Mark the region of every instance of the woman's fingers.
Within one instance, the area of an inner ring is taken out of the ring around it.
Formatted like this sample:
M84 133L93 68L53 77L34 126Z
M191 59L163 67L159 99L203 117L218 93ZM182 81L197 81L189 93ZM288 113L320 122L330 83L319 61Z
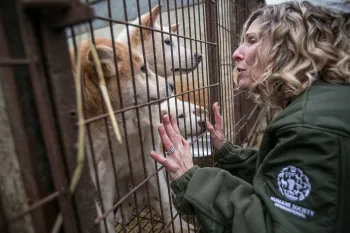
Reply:
M173 148L173 144L169 138L163 124L160 124L158 127L158 131L160 136L165 149L165 150L169 150L172 146Z
M209 131L211 135L215 135L215 129L212 124L208 121L206 121L206 127Z
M180 131L177 124L177 120L175 115L173 114L170 115L171 124L176 134L180 135Z
M181 137L182 143L183 146L187 149L189 149L190 148L190 144L185 138Z
M165 115L164 117L163 115L163 125L167 135L171 142L175 147L181 143L181 139L180 139L178 134L175 132L173 127L168 116L169 115Z
M154 151L151 151L150 154L151 157L157 162L161 164L167 168L167 162L166 158L162 155Z
M222 130L223 126L222 121L222 116L220 114L219 109L218 102L215 102L213 106L213 110L215 119L215 129L220 130Z
M172 172L176 170L177 167L176 164L172 163L171 160L170 160L166 158L161 154L158 153L154 151L151 151L150 154L151 157L157 162L165 167L165 169Z

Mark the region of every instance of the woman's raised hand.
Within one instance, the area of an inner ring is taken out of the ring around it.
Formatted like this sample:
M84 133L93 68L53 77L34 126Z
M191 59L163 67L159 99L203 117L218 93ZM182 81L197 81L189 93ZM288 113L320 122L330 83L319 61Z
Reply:
M220 115L218 103L217 102L213 104L213 110L215 119L215 123L214 127L209 121L206 121L206 126L210 133L210 137L211 143L214 147L217 150L221 149L223 145L224 145L226 141L223 129L223 120L221 115Z

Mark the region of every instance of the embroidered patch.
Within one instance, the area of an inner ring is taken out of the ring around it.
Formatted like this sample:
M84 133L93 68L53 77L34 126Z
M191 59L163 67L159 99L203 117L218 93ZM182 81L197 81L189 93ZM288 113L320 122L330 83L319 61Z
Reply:
M274 206L280 209L290 213L294 215L305 219L308 217L312 217L315 215L315 211L289 202L287 201L285 201L273 196L271 196L270 199L274 204Z
M281 194L290 200L295 201L302 201L310 194L311 190L311 185L309 181L309 178L304 174L302 170L293 166L289 166L282 169L277 178L279 190Z

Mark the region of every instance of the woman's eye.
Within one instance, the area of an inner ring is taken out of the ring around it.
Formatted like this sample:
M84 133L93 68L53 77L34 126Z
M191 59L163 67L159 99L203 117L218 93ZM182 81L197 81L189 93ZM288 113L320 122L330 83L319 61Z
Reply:
M257 39L253 37L249 37L251 38L248 38L248 42L249 44L253 44L257 42Z
M171 44L171 43L170 39L165 39L164 42L165 44L170 46Z
M146 69L145 66L142 66L141 68L141 72L144 73L146 73Z
M184 118L184 116L185 115L182 114L178 115L178 118Z

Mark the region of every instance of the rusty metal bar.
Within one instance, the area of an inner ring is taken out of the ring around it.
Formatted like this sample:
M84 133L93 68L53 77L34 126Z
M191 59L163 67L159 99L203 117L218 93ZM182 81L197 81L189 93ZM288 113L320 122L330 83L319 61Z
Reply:
M138 184L131 190L126 194L117 202L110 208L104 213L100 216L99 216L94 220L95 224L102 220L103 219L109 214L126 200L130 195L135 193L139 188L147 182L154 176L158 174L164 167L165 166L161 166L158 170L150 175L146 178L140 183Z
M23 217L29 213L32 212L43 205L55 199L56 198L61 194L62 194L62 191L57 191L36 202L34 204L24 211L19 215L13 218L8 220L9 223L11 223Z
M32 61L28 59L17 59L5 58L1 58L0 61L0 66L8 66L23 65L27 65L29 64L34 61L32 59Z
M206 85L210 84L209 83L209 77L208 64L209 58L207 54L208 54L208 44L204 44L204 48L202 49L203 44L201 42L201 52L205 51L206 56L204 56L205 58L204 62L203 60L202 62L206 64L205 74L206 72L205 84L204 83L204 77L202 78L203 80L203 84ZM201 6L202 13L202 20L200 20L200 16L201 14L199 14L199 22L203 21L204 40L207 40L207 27L205 19L207 17L205 11L206 13L205 6L206 7L205 3L202 2L202 8ZM204 164L209 164L210 159L209 158L209 151L208 144L209 138L207 134L206 136L206 153L207 155L205 159ZM210 110L212 106L210 106L210 89L208 89L207 92L207 101L205 101L207 105L208 110ZM211 119L211 115L208 116L210 117L206 120L210 120ZM200 39L202 39L201 32L200 34ZM203 95L205 94L205 90L203 90Z
M216 44L218 43L217 20L217 7L216 2L210 1L205 1L206 23L206 29L207 27L206 36L208 41ZM218 47L208 46L207 56L210 57L208 66L209 76L209 83L211 84L216 83L220 83L220 75L218 68L219 61L218 54ZM210 92L210 107L215 102L219 101L218 95L220 92L220 84L219 84L217 88L213 88ZM212 113L211 119L214 119L213 111Z
M22 0L23 8L31 11L38 15L44 15L45 19L44 23L49 27L54 28L62 28L81 23L93 18L94 12L92 8L88 5L81 4L76 0Z
M76 166L76 154L75 143L77 140L76 120L71 113L76 111L76 101L75 88L73 80L69 53L64 29L54 28L47 27L43 19L37 24L40 29L38 36L42 53L45 54L45 58L44 65L47 78L48 86L53 105L54 116L56 120L56 131L60 139L61 146L59 158L63 160L67 167L66 168L69 178L71 178ZM76 210L77 220L77 227L83 232L100 232L99 227L93 224L93 220L96 215L95 202L94 204L95 192L86 192L86 190L94 190L88 169L84 169L82 173L81 178L71 201L72 207ZM65 225L67 216L63 215ZM61 62L56 62L59 57ZM87 166L86 160L84 165ZM75 232L71 228L70 231Z
M2 80L4 87L6 100L8 108L8 112L15 141L16 151L21 169L21 172L26 192L31 203L38 201L52 191L51 175L48 166L47 159L45 153L46 149L42 140L43 136L35 101L32 80L32 73L28 66L19 66L4 68L5 77L8 78ZM22 38L25 32L23 30L23 12L19 1L6 0L0 2L0 7L1 47L0 52L2 57L10 57L14 59L28 59L25 43ZM32 212L31 216L34 227L37 232L48 232L53 223L54 219L53 214L57 214L57 209L55 203L50 203L43 207Z
M59 136L57 133L54 114L52 110L52 105L49 88L47 85L47 79L45 74L45 70L42 63L40 63L41 69L37 69L39 64L30 64L29 67L31 77L33 85L33 89L40 122L42 129L43 136L46 149L46 155L48 159L53 176L52 177L54 184L56 190L68 189L69 183L69 179L65 165L62 159L62 149L59 140ZM24 27L27 35L25 47L29 57L39 57L41 53L43 58L47 57L39 47L41 43L36 38L40 37L36 34L36 30L41 27L38 18L33 18L29 17L25 22L34 22L32 23L24 23ZM65 232L69 232L73 233L78 230L74 212L69 195L61 195L58 199L60 211L62 213ZM58 213L52 217L56 219Z
M168 35L177 37L190 40L207 44L212 44L210 45L216 46L217 44L213 42L197 40L192 38L168 32L153 28L144 26L137 24L130 23L122 20L113 19L100 16L95 16L95 19L103 20L108 21L115 22L113 23L123 24L127 26L131 26L140 28L145 29L151 30L155 32L159 32L163 34L167 34Z
M155 103L164 101L165 100L179 96L181 96L188 93L194 92L197 90L191 90L193 91L189 91L174 95L170 97L163 98L156 100L148 102L148 103L136 105L134 106L123 108L121 110L117 110L113 112L116 114L128 111L134 109L135 109ZM100 119L104 118L108 116L108 114L101 114L101 115L87 119L83 122L86 124ZM216 83L202 88L196 89L199 90L217 86L220 84Z
M232 31L231 36L231 49L232 47L231 53L233 54L235 50L238 46L239 41L237 40L239 39L237 35L238 35L241 29L241 27L242 15L240 10L238 10L238 4L239 6L241 0L236 0L235 3L237 4L231 3L231 15L235 15L235 17L231 17L230 24L235 26ZM234 93L234 120L241 119L243 114L241 108L242 100L241 95ZM233 143L238 144L242 143L241 142L241 138L239 137L234 137L234 139ZM236 130L234 126L234 135L236 135ZM240 93L239 90L238 93Z
M24 7L29 8L40 8L42 9L47 8L67 8L71 6L72 1L70 0L22 0L22 3Z
M8 224L6 223L10 222L5 218L5 214L4 214L2 202L1 195L0 196L0 232L4 233L8 233L9 232L8 229Z

